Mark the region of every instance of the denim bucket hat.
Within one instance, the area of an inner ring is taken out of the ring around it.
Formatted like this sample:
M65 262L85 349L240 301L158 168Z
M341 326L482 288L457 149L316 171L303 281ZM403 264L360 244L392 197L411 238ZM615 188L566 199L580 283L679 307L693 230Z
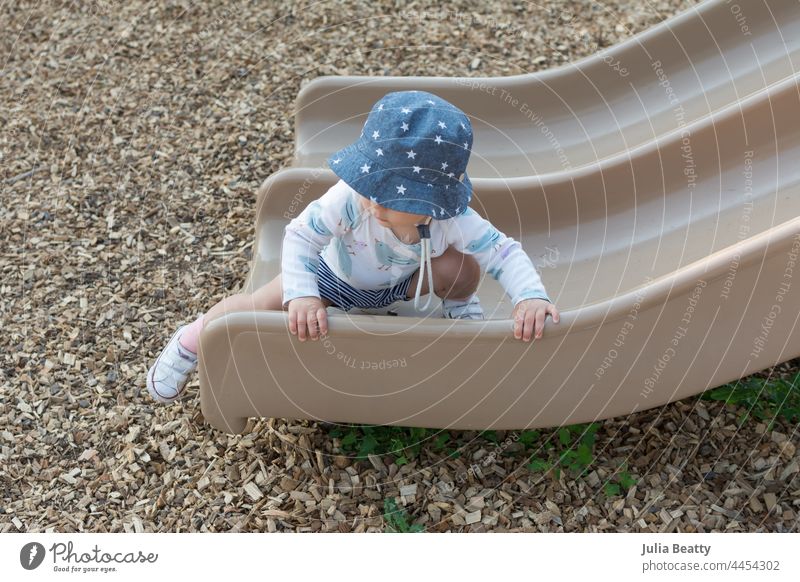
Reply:
M465 212L472 196L472 184L465 173L473 142L473 133L469 118L459 109L439 96L423 91L389 92L373 106L358 140L328 157L329 167L356 192L387 208L431 217L426 223L417 225L420 235L420 271L414 301L415 309L426 309L430 303L434 287L432 276L429 221L448 219ZM426 268L428 273L428 299L423 306L419 305Z
M402 91L388 93L373 106L358 140L346 147L337 151L328 158L328 166L354 190L381 205L394 210L430 216L434 219L448 219L465 212L472 195L472 185L466 172L473 141L471 122L464 112L439 96L423 91Z

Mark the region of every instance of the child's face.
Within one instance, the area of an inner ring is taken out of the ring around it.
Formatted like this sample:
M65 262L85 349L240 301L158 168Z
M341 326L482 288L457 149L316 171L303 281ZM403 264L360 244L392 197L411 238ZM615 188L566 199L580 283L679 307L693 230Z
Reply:
M430 217L426 215L408 213L391 209L374 202L367 197L361 196L361 204L364 209L375 217L383 226L392 227L410 227L419 224L426 223Z

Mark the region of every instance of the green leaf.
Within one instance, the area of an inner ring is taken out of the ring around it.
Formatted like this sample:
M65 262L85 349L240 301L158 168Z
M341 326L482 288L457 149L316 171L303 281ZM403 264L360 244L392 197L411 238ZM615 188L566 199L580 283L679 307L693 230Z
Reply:
M607 482L604 487L604 491L607 496L612 496L619 495L620 491L619 485L613 483Z
M412 427L411 430L411 438L413 442L418 442L424 439L427 433L427 428L422 428Z
M575 462L577 458L577 454L573 449L566 450L560 457L561 464L571 464Z
M367 458L367 455L374 452L377 444L377 440L370 434L366 434L361 442L361 446L358 453L358 458Z
M622 487L626 489L626 490L635 485L637 481L626 471L621 471L619 474L619 481Z
M570 432L567 428L562 427L558 431L558 437L560 442L564 445L568 445L571 439Z
M357 439L357 435L356 431L352 431L347 433L341 441L342 446L346 447L351 445L355 443Z
M586 444L582 444L578 446L577 457L578 461L585 466L588 466L592 462L593 458L592 452L590 447Z
M537 458L533 458L529 464L527 465L528 469L532 472L546 471L552 466L549 462L543 459Z
M529 430L524 430L520 435L518 440L526 447L528 447L538 440L540 435L539 431Z
M422 525L418 524L409 525L408 515L405 509L398 508L397 504L393 498L388 498L384 500L384 513L383 517L390 532L405 533L419 532L424 529Z

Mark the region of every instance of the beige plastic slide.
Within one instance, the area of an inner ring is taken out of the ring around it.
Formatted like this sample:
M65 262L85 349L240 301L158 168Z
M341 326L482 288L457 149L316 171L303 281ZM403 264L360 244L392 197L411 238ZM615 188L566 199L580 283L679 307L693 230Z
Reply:
M568 169L553 157L552 144L541 140L536 122L500 122L502 110L468 87L450 91L453 79L380 80L399 84L352 93L352 98L321 109L344 133L360 126L373 101L387 90L413 87L434 91L464 109L476 122L476 150L473 208L524 245L561 313L560 325L548 321L543 338L528 344L512 338L509 300L494 279L485 276L478 291L489 320L483 322L442 320L437 301L426 313L417 313L409 302L394 305L399 316L388 315L386 309L345 313L329 308L329 334L325 340L301 342L289 334L284 311L235 312L210 322L200 336L201 405L205 419L220 430L238 434L254 416L461 429L521 429L599 420L650 408L692 395L800 355L800 265L800 77L795 74L800 3L770 3L746 14L748 36L728 4L713 1L638 36L660 68L620 65L629 73L618 91L608 84L590 100L580 73L540 74L513 79L520 91L533 94L558 76L558 100L586 101L579 107L551 114L549 126L573 164ZM244 291L255 290L279 273L283 227L337 180L333 173L321 167L293 167L267 178L258 196L254 258ZM689 35L676 46L688 58L681 69L666 37L698 29L698 22L715 30L713 36ZM773 56L746 78L734 75L757 45ZM479 142L514 130L514 139L489 147ZM630 40L608 54L636 54ZM698 66L715 61L710 44L730 66ZM350 141L333 130L324 147ZM721 26L721 18L730 16L739 35ZM636 94L643 116L634 115L630 93ZM348 111L361 99L360 122ZM313 152L295 162L311 164ZM309 116L297 127L316 123Z

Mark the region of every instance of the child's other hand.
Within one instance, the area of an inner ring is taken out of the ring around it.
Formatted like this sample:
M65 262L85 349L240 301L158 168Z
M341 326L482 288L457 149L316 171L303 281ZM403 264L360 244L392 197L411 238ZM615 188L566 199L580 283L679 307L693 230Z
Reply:
M525 341L530 341L531 335L535 333L535 338L540 338L543 331L547 313L550 313L554 324L559 322L559 312L555 305L543 299L527 299L517 303L513 312L514 325L513 330L515 339L521 338Z
M289 327L291 333L298 336L301 341L306 341L308 331L312 340L317 340L320 335L326 335L328 331L327 322L327 312L323 303L318 297L310 296L296 298L290 301L288 305Z

